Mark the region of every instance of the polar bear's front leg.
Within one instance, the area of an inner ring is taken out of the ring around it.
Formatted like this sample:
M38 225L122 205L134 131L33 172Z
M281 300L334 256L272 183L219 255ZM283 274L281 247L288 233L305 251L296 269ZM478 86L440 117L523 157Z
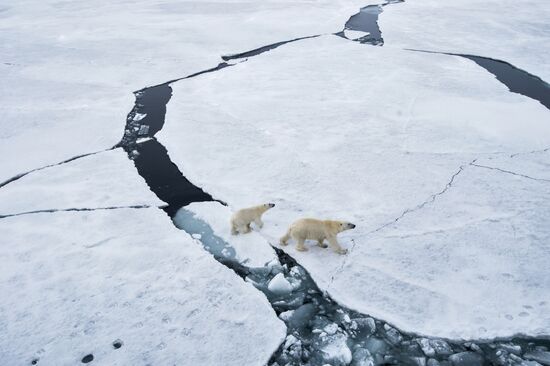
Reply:
M260 228L264 227L263 226L263 223L261 219L261 217L257 217L254 221L254 222L256 225L257 226Z
M237 229L237 225L233 222L235 221L231 221L231 234L234 235L238 235L239 233L239 231Z
M243 226L245 227L241 227L239 231L241 231L241 233L247 233L251 232L250 222Z
M327 248L328 246L328 245L323 243L323 240L325 239L319 239L317 245L322 248Z
M301 251L308 251L308 247L307 249L304 244L305 243L305 239L303 238L298 238L297 241L296 250Z
M331 246L337 253L341 254L345 254L347 253L347 249L342 248L339 244L335 236L332 236L327 238Z

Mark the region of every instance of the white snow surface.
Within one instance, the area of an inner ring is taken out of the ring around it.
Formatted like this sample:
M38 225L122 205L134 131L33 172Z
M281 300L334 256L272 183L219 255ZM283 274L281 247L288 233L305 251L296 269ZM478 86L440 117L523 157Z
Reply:
M245 207L258 202L276 202L276 207L269 212L270 222L260 231L269 243L276 244L290 223L301 216L347 220L357 224L357 228L339 235L341 244L351 251L346 257L310 244L307 254L284 248L311 273L317 284L344 305L385 320L406 331L451 338L485 338L522 333L532 335L549 335L550 271L543 262L548 260L550 184L470 165L476 159L502 157L504 166L512 165L504 158L519 152L526 159L541 159L539 163L530 163L529 173L543 177L544 158L533 158L529 152L550 147L549 112L536 101L510 92L490 74L467 60L441 55L413 53L393 48L365 46L335 37L323 37L287 45L218 73L175 84L165 126L159 136L186 177L232 207ZM418 217L414 225L414 236L406 224Z
M122 136L126 117L134 102L133 91L216 66L222 54L241 52L272 43L315 34L340 31L347 20L364 3L358 0L282 1L224 0L213 2L166 0L107 1L7 0L0 3L0 92L2 96L0 130L0 182L26 171L86 153L103 150L114 146Z
M235 235L231 235L230 230L229 219L231 215L231 210L218 202L196 202L184 207L185 209L195 214L195 217L204 221L209 224L215 234L224 240L234 248L237 260L241 263L245 264L249 267L264 267L267 263L277 259L275 252L269 245L265 245L265 239L257 232L258 228L253 225L253 231L247 234ZM263 220L266 225L270 225L270 210L263 215Z
M285 327L262 294L215 260L187 235L176 229L160 209L151 208L138 210L128 209L108 211L37 214L0 220L1 243L0 248L0 329L0 365L30 365L35 358L41 366L77 365L86 354L94 354L93 365L263 365L285 337ZM111 344L120 339L124 346L115 350Z
M386 6L378 21L386 46L478 55L506 61L517 67L540 77L550 83L550 65L547 61L550 57L550 28L547 23L550 18L550 7L546 1L530 0L521 1L507 0L465 0L443 3L438 0L407 0L403 3Z
M41 210L54 210L74 208L101 208L119 206L134 206L138 205L161 206L165 204L152 193L143 179L138 174L133 163L122 149L118 148L114 150L103 152L29 174L7 185L0 190L0 215L13 214Z

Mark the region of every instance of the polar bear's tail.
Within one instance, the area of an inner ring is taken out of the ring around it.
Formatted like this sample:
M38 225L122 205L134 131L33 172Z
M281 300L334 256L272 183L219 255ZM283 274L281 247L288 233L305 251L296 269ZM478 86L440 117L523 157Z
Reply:
M284 236L280 238L280 244L283 245L287 245L287 243L291 236L291 230L290 227Z

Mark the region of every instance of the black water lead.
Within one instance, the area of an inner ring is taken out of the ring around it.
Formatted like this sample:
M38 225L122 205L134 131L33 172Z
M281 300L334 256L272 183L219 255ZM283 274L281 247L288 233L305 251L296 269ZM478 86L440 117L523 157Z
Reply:
M510 92L516 93L538 101L549 110L550 108L550 85L539 77L516 67L508 62L492 58L466 54L442 52L414 49L405 49L409 51L455 56L469 59L495 76L496 79L507 87Z
M379 15L383 12L383 7L394 4L404 2L404 0L390 0L380 4L369 5L360 9L358 13L350 17L346 23L343 30L334 34L343 38L352 40L360 43L374 45L384 45L384 40L378 22ZM351 37L346 34L346 31L359 32L357 37Z
M226 61L245 58L256 56L268 51L275 49L283 45L294 42L307 39L316 38L322 35L314 35L308 36L301 37L286 41L283 41L264 46L248 51L240 53L222 56L222 60Z

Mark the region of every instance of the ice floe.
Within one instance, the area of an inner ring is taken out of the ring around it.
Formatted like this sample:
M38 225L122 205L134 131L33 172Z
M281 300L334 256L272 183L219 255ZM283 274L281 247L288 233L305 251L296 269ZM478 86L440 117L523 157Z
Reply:
M39 365L74 365L93 358L94 364L111 365L177 364L185 365L260 365L265 363L285 337L285 326L278 318L263 295L217 262L186 234L176 229L160 209L150 209L37 214L0 220L0 229L2 233L0 283L0 324L3 330L0 334L0 352L2 365L30 365L33 361Z
M340 241L351 253L344 257L312 245L308 253L298 253L290 246L288 250L311 274L321 288L329 292L335 300L351 308L384 319L407 331L450 338L485 338L523 333L533 335L549 334L550 320L545 314L549 293L548 272L542 264L548 249L548 184L474 166L477 160L544 149L550 146L550 127L547 110L536 101L511 93L488 73L467 60L440 55L419 54L391 48L371 48L335 37L322 37L288 45L217 74L175 84L165 126L159 137L186 177L234 209L255 202L274 201L277 205L261 233L274 246L287 227L297 217L309 216L350 220L359 226L355 230L341 234ZM402 236L403 224L421 217Z
M156 206L161 206L165 204L153 194L139 175L123 150L119 148L89 156L64 164L31 173L0 189L0 215L13 214L42 210L58 210L74 208L101 208L117 206L137 206L141 205Z

